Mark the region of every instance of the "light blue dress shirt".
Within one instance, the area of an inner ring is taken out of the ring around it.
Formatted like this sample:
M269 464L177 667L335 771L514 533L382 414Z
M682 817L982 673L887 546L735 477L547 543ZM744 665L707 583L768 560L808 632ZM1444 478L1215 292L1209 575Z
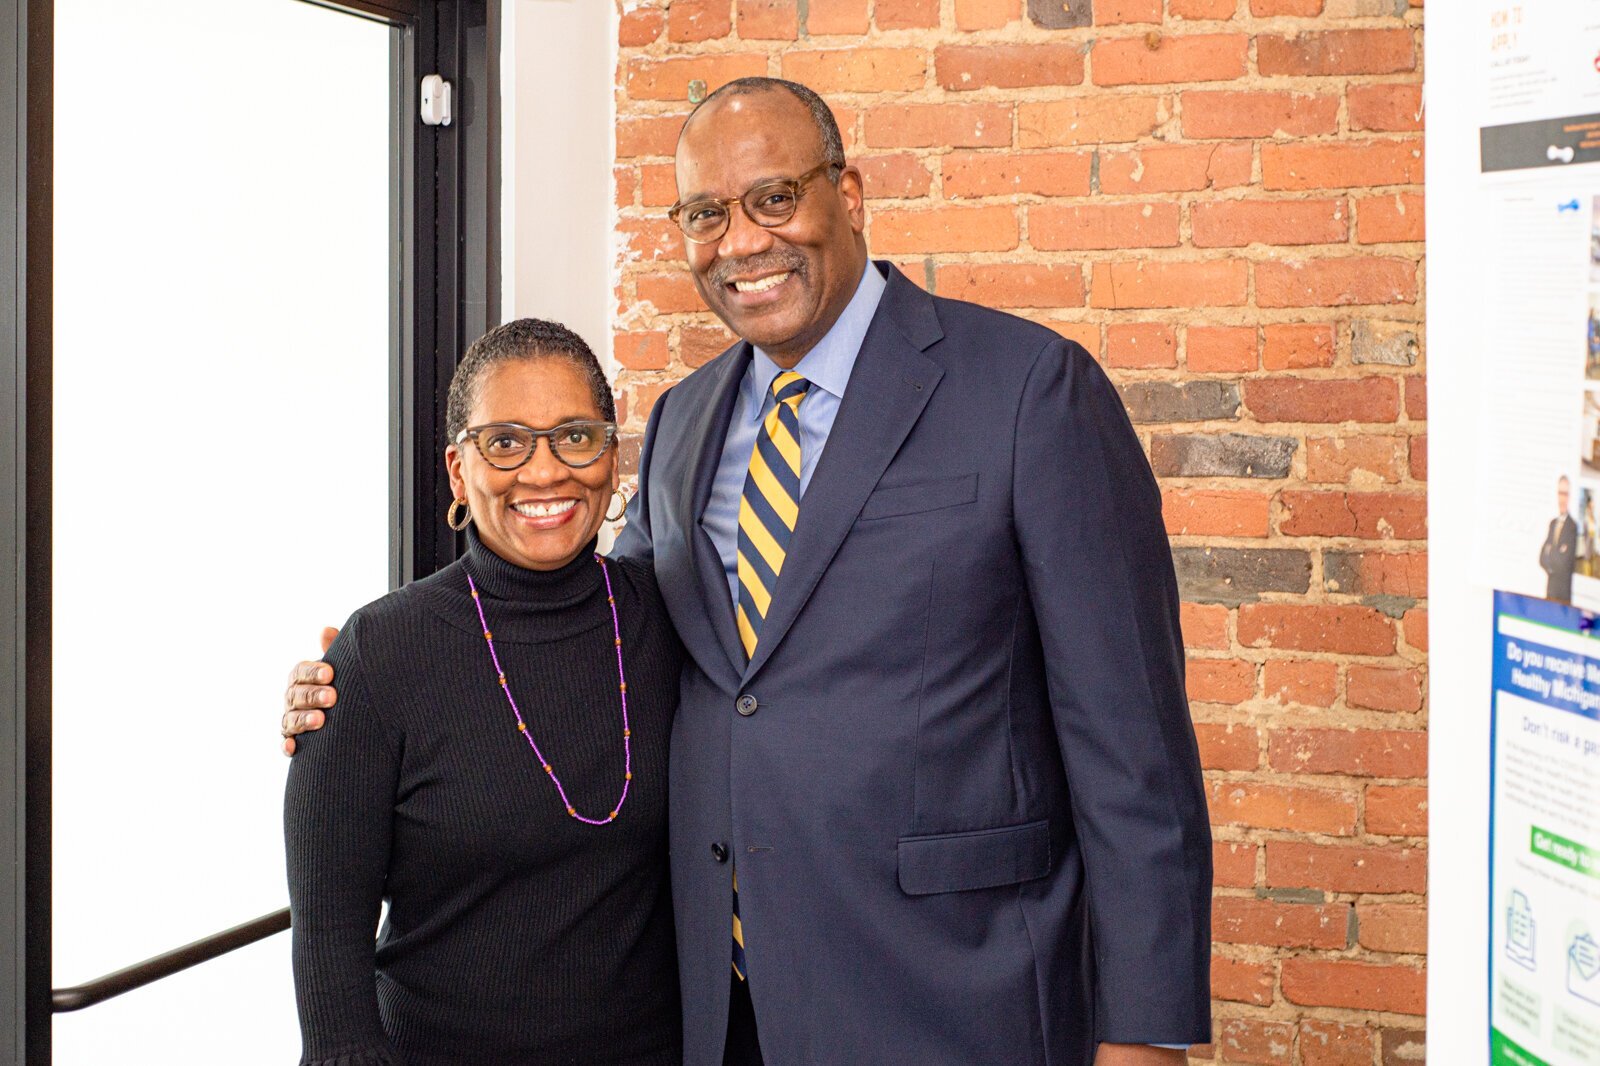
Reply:
M885 278L869 263L849 304L830 330L793 369L812 383L799 408L802 463L800 486L802 500L829 435L863 341L886 288ZM714 479L711 495L701 521L724 566L732 603L738 603L737 559L738 517L744 484L761 421L775 403L770 387L782 369L758 347L743 378ZM1184 1048L1188 1045L1155 1044L1165 1048Z
M886 287L885 278L869 262L849 304L825 336L793 368L812 384L798 408L802 462L800 485L802 500L832 427L864 338ZM737 568L738 513L749 464L762 420L775 402L770 387L782 369L759 347L744 375L714 479L711 495L701 521L718 553L726 573L732 601L737 604L738 587Z

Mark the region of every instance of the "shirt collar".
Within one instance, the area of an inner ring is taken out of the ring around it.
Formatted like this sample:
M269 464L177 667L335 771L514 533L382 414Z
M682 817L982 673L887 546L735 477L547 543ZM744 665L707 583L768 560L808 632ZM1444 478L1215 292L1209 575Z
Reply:
M886 279L869 260L849 304L825 336L800 361L793 369L811 382L812 387L821 389L841 400L868 329L886 288ZM747 404L749 421L757 421L761 416L773 382L782 370L761 348L754 348L754 356L743 382L745 397L761 401Z

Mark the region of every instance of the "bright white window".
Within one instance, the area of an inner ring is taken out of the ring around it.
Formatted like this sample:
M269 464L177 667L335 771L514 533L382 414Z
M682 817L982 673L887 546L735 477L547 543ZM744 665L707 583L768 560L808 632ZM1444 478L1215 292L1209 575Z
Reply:
M317 651L317 631L386 591L389 553L389 102L391 32L387 26L291 0L56 0L54 515L54 984L75 984L285 905L281 829L282 759L276 729L286 668ZM56 1062L74 1064L287 1063L299 1053L287 936L281 936L55 1022Z

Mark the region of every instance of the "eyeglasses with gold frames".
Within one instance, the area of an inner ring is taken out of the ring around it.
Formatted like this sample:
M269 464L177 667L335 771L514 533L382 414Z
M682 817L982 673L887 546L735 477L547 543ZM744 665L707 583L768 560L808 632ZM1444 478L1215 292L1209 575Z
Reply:
M669 218L678 225L689 241L696 243L710 243L721 239L730 225L732 205L739 204L749 220L767 229L785 224L794 216L803 186L814 177L833 168L843 170L844 164L837 162L825 162L794 178L763 182L749 189L742 196L727 198L707 198L672 206L667 213Z

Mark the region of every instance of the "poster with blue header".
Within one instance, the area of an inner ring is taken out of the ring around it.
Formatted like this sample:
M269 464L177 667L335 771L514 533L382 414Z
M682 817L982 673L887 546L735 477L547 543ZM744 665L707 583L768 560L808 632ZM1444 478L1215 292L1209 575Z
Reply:
M1543 599L1495 592L1490 835L1490 1041L1493 1066L1600 1066L1600 619L1593 613Z

